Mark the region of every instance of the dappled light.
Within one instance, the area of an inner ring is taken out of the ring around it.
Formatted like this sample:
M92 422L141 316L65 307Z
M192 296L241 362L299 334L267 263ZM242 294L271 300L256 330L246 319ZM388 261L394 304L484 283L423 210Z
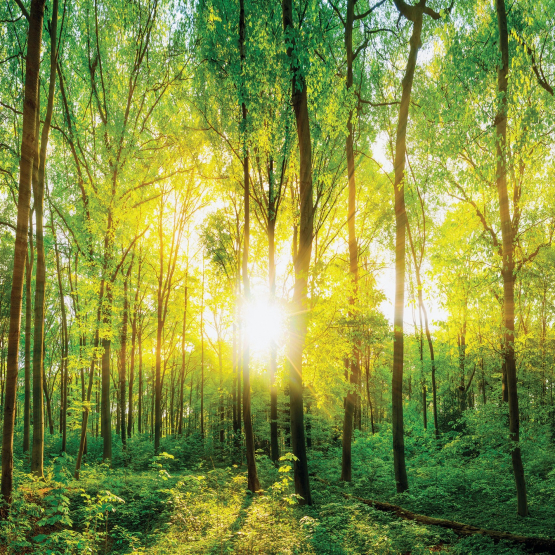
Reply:
M2 431L0 491L0 555L193 555L382 555L555 553L555 0L132 0L6 0L0 3L0 424Z

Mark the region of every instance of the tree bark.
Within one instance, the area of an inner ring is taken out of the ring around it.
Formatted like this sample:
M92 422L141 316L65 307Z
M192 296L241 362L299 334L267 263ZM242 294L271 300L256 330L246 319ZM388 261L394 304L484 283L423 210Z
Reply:
M410 227L408 224L407 228L415 269L415 274L417 283L418 295L418 302L421 325L422 329L422 315L424 319L424 327L430 356L431 368L432 397L434 428L435 438L439 440L437 402L436 370L433 343L429 326L427 312L423 300L423 288L420 271L421 265L417 260L417 255L414 242L413 243ZM424 383L423 388L423 402L426 402L426 387ZM422 204L422 213L424 218L424 208ZM423 355L423 351L421 346L421 358ZM426 425L427 423L427 415L426 418Z
M353 309L356 301L358 282L358 250L356 234L356 192L353 126L353 111L351 110L348 115L347 125L346 150L348 177L348 222L349 270L351 275L352 287L349 298L349 320L353 321L354 313ZM342 460L341 481L351 481L351 450L353 427L353 419L358 403L358 391L360 380L360 371L357 340L351 337L353 349L350 359L347 364L347 373L349 377L350 386L345 401L342 448ZM355 0L347 0L347 11L344 23L344 35L347 65L346 87L349 92L353 85L353 64L354 60L353 47L353 26L355 19Z
M110 373L111 341L110 336L104 336L102 340L103 351L101 365L101 433L103 440L103 460L110 462L112 458L112 440L111 417L110 384ZM103 321L104 327L108 329L111 325L111 312L113 301L112 283L107 279L105 284L106 294L106 305L103 309Z
M80 443L78 453L76 460L76 465L74 475L75 480L79 480L79 473L81 466L83 456L85 452L87 437L87 428L88 418L90 410L89 406L91 397L94 380L95 364L96 360L93 355L89 376L89 380L86 397L86 405L84 409L81 428ZM98 331L95 338L95 352L98 345Z
M36 411L34 407L32 471L40 477L43 473L44 429L44 413L43 406L42 377L44 370L44 320L45 286L46 275L44 245L44 211L45 167L48 141L53 108L56 78L57 56L57 23L58 1L54 0L52 7L52 19L50 27L51 40L49 90L45 120L42 129L40 149L38 160L38 173L37 180L33 182L34 204L36 220L37 265L35 286L33 364L33 382L34 396L33 405L37 404ZM61 291L61 279L56 241L54 239L58 276L58 283L60 288L62 324L62 351L61 356L62 382L67 381L67 322L63 295ZM64 414L62 436L62 453L65 449L65 411Z
M404 188L406 149L406 133L408 121L410 101L419 47L420 49L423 18L424 12L437 20L440 16L425 6L427 0L421 0L416 6L408 5L402 0L394 0L396 7L402 15L413 23L408 60L402 83L402 93L397 127L394 171L396 232L395 263L396 284L395 289L394 334L392 385L392 422L395 480L398 494L405 491L409 488L406 470L404 441L403 406L403 374L404 340L403 322L404 314L405 262L406 211L405 207Z
M242 364L243 374L243 420L245 435L248 481L247 489L254 493L260 489L260 485L257 472L251 411L250 368L250 352L249 339L246 332L243 336ZM244 295L244 302L248 303L250 299L250 287L248 271L249 244L250 238L250 201L249 162L248 147L246 143L247 110L245 101L241 101L242 116L243 150L244 221L244 240L242 264L242 271ZM239 27L239 44L241 67L244 68L246 56L245 50L246 28L244 0L240 0Z
M269 374L270 384L270 446L271 460L276 463L279 459L278 424L277 387L276 381L277 367L277 344L272 340L270 347ZM275 303L276 284L275 265L275 233L276 215L273 186L273 180L271 175L270 180L269 203L268 226L269 254L269 285L271 302Z
M131 437L133 430L134 421L133 414L133 394L135 374L136 347L137 339L137 321L138 303L141 280L141 261L139 258L137 282L133 306L132 329L131 349L130 360L129 388L128 393L128 405L127 428L127 438Z
M126 449L127 437L127 431L126 414L127 406L126 395L127 351L128 329L129 312L128 289L128 283L132 268L133 262L133 258L124 279L123 306L121 337L120 362L120 373L119 377L120 395L120 430L123 449Z
M163 328L164 324L162 316L162 265L160 271L160 278L158 296L156 344L155 374L154 395L154 439L155 453L158 454L160 446L162 427L161 398L161 359L162 337ZM161 263L163 263L163 254L161 254ZM161 253L163 252L161 248Z
M204 296L205 278L204 259L203 261L202 282L201 305L201 321L200 325L201 337L201 366L200 389L200 430L202 439L203 441L205 436L204 417L204 347Z
M142 402L143 392L143 375L142 342L142 320L139 316L138 344L139 364L139 380L138 403L138 411L137 415L138 425L138 433L142 435L143 429L143 406Z
M517 493L517 508L519 516L528 516L528 511L526 487L521 451L518 445L519 439L519 408L517 388L516 366L514 348L514 329L515 325L514 310L514 241L507 187L506 146L508 101L507 91L508 87L509 57L507 18L504 0L496 0L496 5L499 34L499 45L501 56L501 65L498 69L498 89L500 101L495 120L496 130L496 154L497 164L496 175L503 246L503 265L502 269L504 300L503 304L504 316L504 358L508 392L510 431L511 438L516 445L511 452L512 463Z
M26 262L26 286L25 297L26 301L25 340L25 389L24 412L24 428L23 451L26 454L30 448L30 424L31 402L31 339L32 317L32 303L31 298L32 292L31 288L34 259L34 252L32 234L33 236L32 225L32 214L31 212L29 240L30 247L27 253Z
M188 291L188 287L186 283L184 293L184 307L183 318L182 341L182 355L180 379L179 415L178 428L178 435L182 436L182 430L184 411L184 393L185 371L185 343L187 323L187 313Z
M496 542L500 540L510 541L527 547L537 553L550 553L555 552L555 540L548 538L542 538L527 536L522 536L506 532L485 529L451 520L437 518L412 512L399 506L389 503L366 499L345 493L340 494L347 499L352 499L372 507L380 511L390 512L403 519L410 520L426 525L436 526L453 530L457 535L465 537L476 535L487 536L491 538ZM327 483L323 480L320 481Z
M45 0L31 0L27 46L21 153L18 198L17 220L10 304L10 318L8 340L8 351L6 369L2 450L2 474L1 491L4 499L9 505L12 499L13 479L13 441L17 395L17 382L22 301L30 206L31 180L33 160L37 150L37 137L35 123L38 106L38 92L40 57Z
M58 287L60 298L60 303L62 327L61 332L62 336L61 359L61 401L60 424L62 438L61 453L66 452L67 446L67 410L68 404L67 400L68 388L68 355L69 341L66 310L65 303L65 297L62 282L62 269L60 265L60 258L55 235L55 231L52 212L51 213L51 220L52 230L54 237L54 246L56 263ZM38 263L37 265L37 274L38 272Z
M282 0L283 25L291 74L291 98L296 121L299 151L300 211L298 238L298 247L295 259L295 278L288 349L288 362L290 385L290 422L292 450L297 459L294 464L294 472L295 492L302 497L301 504L312 505L307 461L304 422L302 378L302 359L307 329L308 317L307 286L312 247L314 213L312 183L312 157L310 127L308 109L306 80L299 71L298 61L293 51L295 32L293 24L293 0Z

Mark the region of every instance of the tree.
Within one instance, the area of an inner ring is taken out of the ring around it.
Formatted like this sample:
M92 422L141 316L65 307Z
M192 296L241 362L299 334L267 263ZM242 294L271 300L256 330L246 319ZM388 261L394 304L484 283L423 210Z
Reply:
M290 419L292 451L296 458L294 465L295 492L302 497L302 504L312 505L309 481L305 439L302 376L302 360L304 343L307 331L307 285L312 247L314 211L312 187L312 150L308 109L307 84L298 62L299 46L293 20L293 0L282 0L284 38L290 63L291 79L291 99L296 121L299 155L299 175L300 217L298 247L294 261L295 275L294 291L290 319L288 354L290 405Z
M402 91L397 128L395 151L395 179L394 183L396 231L395 248L395 297L394 342L392 386L392 421L395 479L398 494L408 490L408 483L405 461L403 411L403 372L404 344L403 325L405 281L405 247L406 215L404 191L406 148L406 135L411 95L418 54L421 43L422 26L424 15L428 15L434 19L439 19L441 15L426 6L426 0L422 0L414 6L408 5L402 0L394 0L397 8L401 15L413 23L410 41L410 49L402 85Z
M25 87L25 97L23 111L23 128L20 163L19 189L17 207L17 224L10 304L10 316L4 409L2 453L2 496L7 503L11 503L13 482L13 440L16 398L22 297L26 255L33 160L37 153L38 138L36 132L36 123L38 106L38 92L40 57L45 0L32 0L29 16L29 27L26 62Z
M506 161L508 89L509 57L507 18L504 0L496 0L496 6L499 35L499 47L501 55L501 65L498 69L498 81L499 105L495 119L496 133L496 180L499 202L500 223L502 235L502 268L503 288L504 338L503 352L507 383L511 439L516 443L511 455L517 493L518 515L527 517L528 511L525 478L520 447L518 446L519 436L519 412L514 344L515 317L514 312L514 251L513 228L507 191L507 170Z

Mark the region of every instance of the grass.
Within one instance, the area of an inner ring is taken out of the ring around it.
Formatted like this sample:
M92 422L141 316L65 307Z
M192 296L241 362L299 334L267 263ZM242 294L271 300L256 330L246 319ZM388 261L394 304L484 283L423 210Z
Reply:
M394 503L419 513L529 536L551 536L555 529L555 475L550 449L525 453L531 517L523 519L516 515L514 488L508 453L491 448L471 448L470 441L455 434L438 448L428 434L408 436L406 444L410 491L400 496L395 493L388 431L377 435L358 435L353 445L353 483L339 483L340 447L328 445L324 451L312 449L309 460L310 473L329 482L311 481L314 507L300 507L292 490L291 462L285 459L277 469L266 456L258 456L258 469L263 492L253 495L246 492L246 468L225 463L230 458L224 453L203 456L197 445L167 444L164 448L176 454L176 459L166 453L154 458L147 450L144 438L137 438L128 446L127 463L120 452L121 463L115 469L91 460L82 470L80 482L72 479L74 461L68 456L52 458L47 467L46 483L32 479L18 460L15 477L17 492L10 518L0 524L0 554L45 553L67 555L75 553L178 555L182 554L369 555L448 553L455 555L492 554L523 554L527 551L506 542L495 544L489 538L477 536L460 540L452 531L404 520L342 496L341 492ZM91 441L91 454L98 447Z

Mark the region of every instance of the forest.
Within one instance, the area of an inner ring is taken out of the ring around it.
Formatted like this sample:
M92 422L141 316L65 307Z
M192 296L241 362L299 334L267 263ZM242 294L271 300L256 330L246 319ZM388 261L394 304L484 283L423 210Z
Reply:
M0 514L0 554L239 554L298 555L555 553L555 0L0 0L0 415L2 428Z

